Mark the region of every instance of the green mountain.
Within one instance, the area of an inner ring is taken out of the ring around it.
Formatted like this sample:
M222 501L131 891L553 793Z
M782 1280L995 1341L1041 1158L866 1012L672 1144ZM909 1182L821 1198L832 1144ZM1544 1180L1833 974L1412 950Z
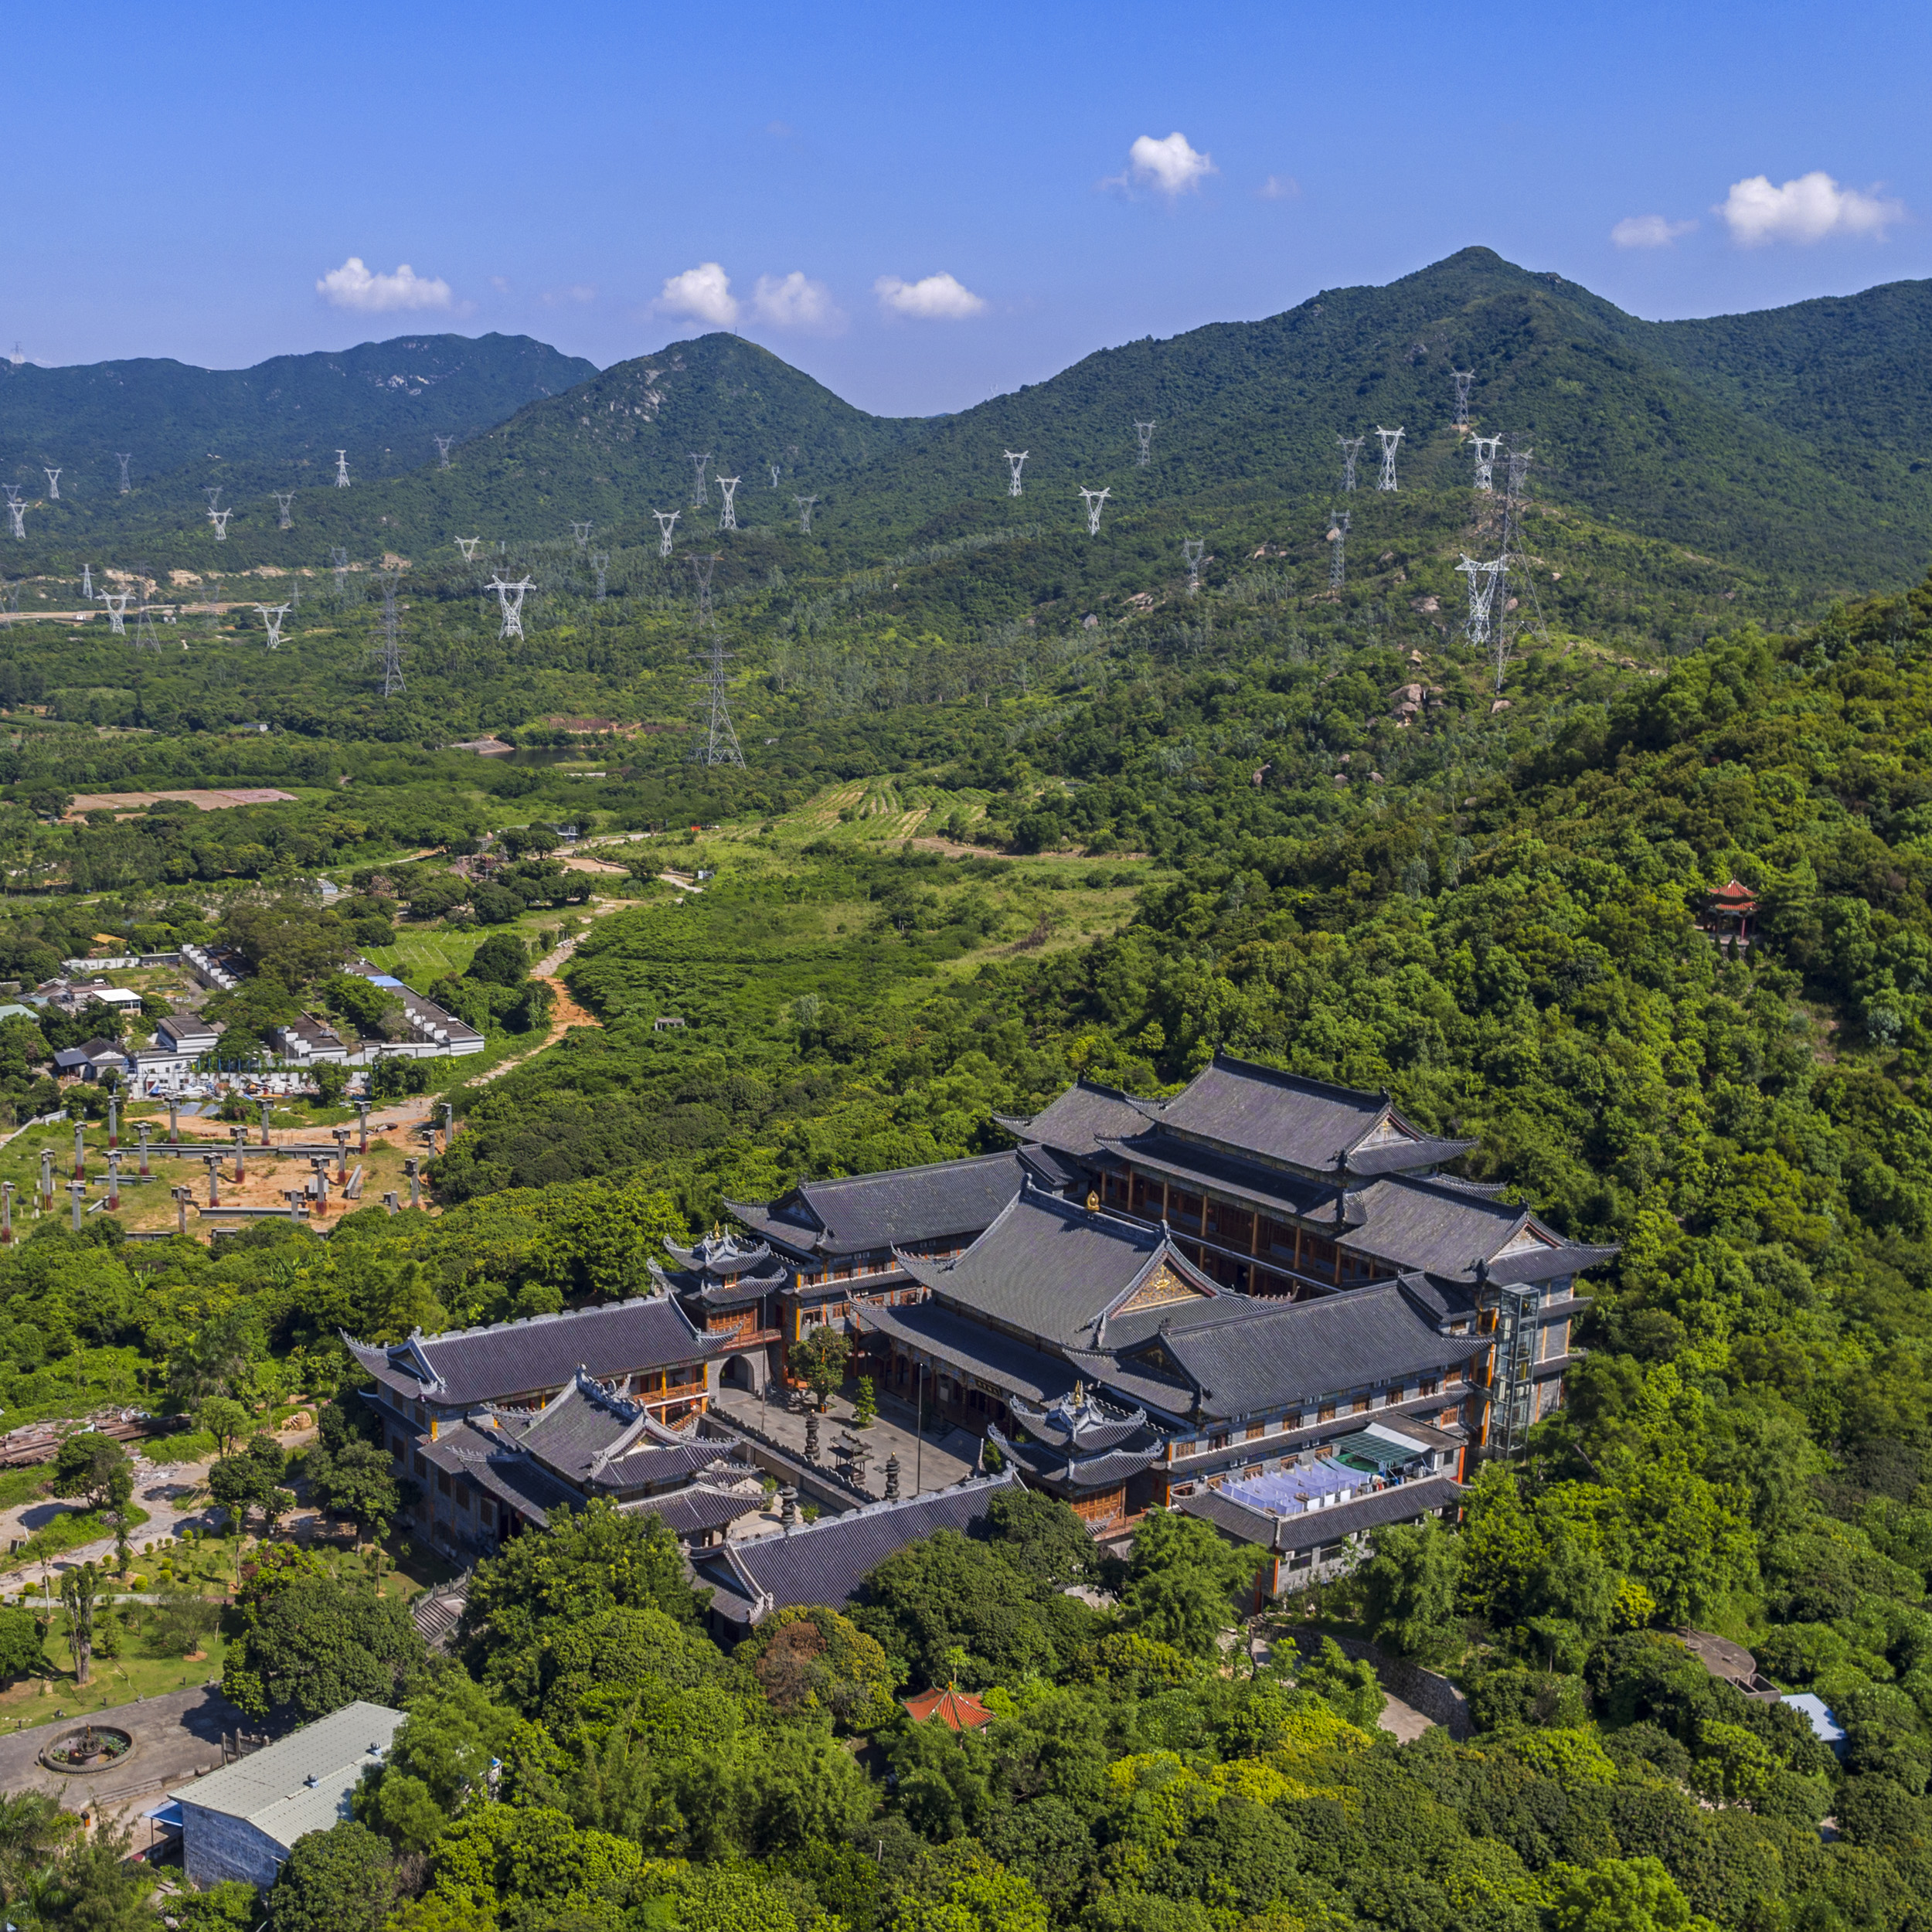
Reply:
M230 501L247 491L332 485L337 448L347 448L352 474L359 478L400 475L436 460L435 435L466 440L532 403L556 396L596 374L595 366L529 338L490 334L474 339L454 335L403 337L343 351L277 357L248 369L215 372L160 358L56 368L0 363L0 476L26 485L30 498L46 496L44 466L60 466L62 505L142 520L185 500L200 509L202 487L223 485ZM121 501L117 451L128 451L134 496Z
M890 556L964 538L1039 532L1053 554L1010 544L975 571L1000 580L1000 621L1056 598L1132 592L1117 566L1130 549L1147 569L1166 566L1184 533L1291 559L1298 594L1324 587L1328 512L1339 500L1338 437L1364 437L1352 569L1403 546L1444 566L1499 540L1454 413L1453 369L1473 370L1471 427L1532 453L1528 493L1544 513L1549 619L1617 625L1661 640L1751 611L1783 622L1831 600L1916 580L1932 527L1932 283L1906 283L1754 315L1645 323L1573 284L1472 248L1385 287L1326 291L1284 315L1100 350L1053 378L948 417L873 417L764 349L720 332L611 367L480 424L443 471L424 448L434 413L474 392L505 405L516 381L544 391L583 369L528 342L442 343L474 362L434 383L393 344L343 359L298 359L305 383L250 390L276 454L235 444L175 472L179 488L38 507L15 566L77 573L84 547L98 566L116 545L156 565L223 573L316 564L328 547L453 560L452 538L478 536L525 550L591 522L600 549L655 557L657 511L680 510L678 543L719 539L719 495L692 505L693 453L709 456L708 475L741 478L720 582L838 580ZM217 546L197 492L213 476L308 462L290 532L248 484L228 541ZM342 427L315 435L325 398L352 396L382 424L354 490L328 488ZM1374 490L1376 426L1403 428L1396 498ZM1087 546L1077 491L1107 488L1101 546ZM1028 451L1023 498L1009 496L1004 449ZM485 345L498 343L516 373L484 381ZM817 497L811 541L798 541L794 495ZM1134 422L1155 420L1151 463L1136 464ZM1592 598L1565 607L1588 573ZM670 591L632 573L631 590Z

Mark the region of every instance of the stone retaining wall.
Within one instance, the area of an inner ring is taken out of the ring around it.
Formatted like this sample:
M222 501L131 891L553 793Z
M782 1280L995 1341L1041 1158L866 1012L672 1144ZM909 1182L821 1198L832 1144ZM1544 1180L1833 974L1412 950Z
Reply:
M1458 1741L1467 1740L1473 1731L1467 1696L1446 1678L1406 1660L1387 1655L1372 1644L1359 1638L1338 1635L1334 1639L1345 1655L1355 1661L1366 1661L1372 1665L1383 1689L1445 1730ZM1294 1638L1298 1648L1308 1656L1318 1653L1325 1632L1298 1631Z

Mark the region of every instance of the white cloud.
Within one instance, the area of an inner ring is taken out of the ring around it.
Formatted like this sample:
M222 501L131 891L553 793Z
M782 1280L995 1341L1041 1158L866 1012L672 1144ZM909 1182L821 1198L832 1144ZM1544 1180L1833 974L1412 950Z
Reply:
M597 291L595 285L579 283L558 291L546 291L539 298L543 305L554 307L566 303L583 305L590 304L596 300Z
M350 256L342 266L325 274L315 284L317 292L332 306L369 313L405 309L448 309L454 304L451 288L444 279L418 277L409 264L402 263L393 274L372 273L360 257Z
M730 293L729 277L719 264L709 261L668 278L654 307L661 312L688 317L722 328L731 328L739 318L740 304Z
M1162 140L1143 134L1134 141L1129 151L1129 172L1134 182L1151 187L1171 199L1182 193L1196 190L1202 179L1219 172L1208 154L1195 150L1178 130Z
M826 285L808 278L802 270L794 270L783 277L761 275L753 289L753 307L759 319L771 327L829 332L842 326L845 318L836 306Z
M499 293L509 293L512 286L505 277L493 276L489 278L491 286Z
M1777 240L1810 244L1834 235L1866 236L1882 240L1886 226L1905 217L1903 203L1841 185L1825 172L1815 170L1775 187L1764 174L1733 183L1724 202L1716 208L1728 224L1734 242L1750 247Z
M875 291L883 306L891 312L921 319L961 319L978 314L986 308L985 301L967 289L949 272L938 272L910 284L895 276L882 276L875 282Z
M1621 248L1654 248L1670 246L1678 237L1694 231L1699 225L1693 219L1675 222L1662 215L1655 214L1627 217L1617 222L1611 232L1611 240Z
M1294 177L1269 174L1256 192L1258 198L1271 200L1299 199L1301 191L1298 180Z

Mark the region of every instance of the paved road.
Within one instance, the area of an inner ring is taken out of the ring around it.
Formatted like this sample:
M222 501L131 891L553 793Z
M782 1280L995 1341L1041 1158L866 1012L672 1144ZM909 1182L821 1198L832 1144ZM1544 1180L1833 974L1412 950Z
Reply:
M134 1808L134 1801L221 1766L221 1733L250 1727L251 1721L212 1685L204 1685L118 1706L88 1709L86 1718L126 1729L136 1740L133 1753L109 1770L73 1777L50 1771L39 1762L39 1753L66 1725L46 1724L0 1736L0 1794L36 1790L54 1793L71 1809L92 1801L109 1812Z

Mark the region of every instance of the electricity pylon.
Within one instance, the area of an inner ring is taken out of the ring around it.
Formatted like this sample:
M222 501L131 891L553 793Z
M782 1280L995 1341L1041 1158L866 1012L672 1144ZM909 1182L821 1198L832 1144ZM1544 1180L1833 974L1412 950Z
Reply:
M1342 453L1342 488L1345 492L1352 492L1356 486L1356 466L1359 454L1366 438L1362 437L1350 439L1338 436L1338 441Z
M455 440L454 435L434 435L439 456L439 469L444 471L450 470L449 451Z
M1497 451L1502 438L1499 434L1486 438L1478 435L1473 437L1475 457L1475 488L1480 492L1493 493L1493 468Z
M273 651L279 648L283 625L291 607L287 604L274 606L257 604L255 607L264 619L267 636L267 648Z
M272 499L277 502L278 508L278 529L287 530L293 527L291 512L294 492L270 492Z
M1190 572L1189 595L1197 594L1199 586L1199 567L1205 550L1205 539L1183 539L1184 559Z
M1330 562L1329 587L1331 593L1338 595L1345 582L1345 545L1350 523L1350 512L1345 510L1332 517L1328 539L1332 546Z
M708 503L708 485L705 472L711 460L710 453L690 453L695 471L694 492L692 501L692 507L702 507Z
M535 586L526 576L513 583L505 581L500 573L495 574L487 587L498 594L502 618L499 641L525 638L522 614L525 594Z
M116 453L120 467L119 494L131 494L131 484L129 474L129 466L131 453Z
M1136 467L1141 468L1149 467L1151 461L1151 443L1157 420L1144 421L1136 420L1134 425L1138 441Z
M481 538L474 536L467 538L459 537L454 539L466 563L472 562L477 549L480 544Z
M124 614L132 593L126 591L104 592L99 594L98 599L105 606L110 618L111 635L117 637L125 635Z
M810 534L812 509L818 499L815 495L794 498L800 515L800 530L801 534Z
M1459 430L1466 430L1468 425L1468 413L1469 399L1475 371L1451 371L1454 387L1454 425Z
M1030 451L1014 452L1006 450L1003 454L1009 466L1009 497L1018 498L1023 495L1022 468Z
M1102 509L1111 494L1111 486L1096 491L1083 488L1077 491L1083 500L1088 521L1089 536L1097 536L1100 527Z
M1377 425L1376 431L1381 444L1381 468L1377 486L1380 491L1393 492L1397 490L1396 459L1397 449L1405 431L1400 426L1391 432Z
M334 485L339 488L350 487L351 482L347 465L345 450L338 449L337 452L338 464Z
M719 477L715 479L723 495L723 507L719 527L720 531L735 531L737 528L735 515L735 491L742 479L739 477L727 478Z
M668 557L672 554L674 528L682 513L679 510L668 512L659 510L652 512L660 527L660 556Z

